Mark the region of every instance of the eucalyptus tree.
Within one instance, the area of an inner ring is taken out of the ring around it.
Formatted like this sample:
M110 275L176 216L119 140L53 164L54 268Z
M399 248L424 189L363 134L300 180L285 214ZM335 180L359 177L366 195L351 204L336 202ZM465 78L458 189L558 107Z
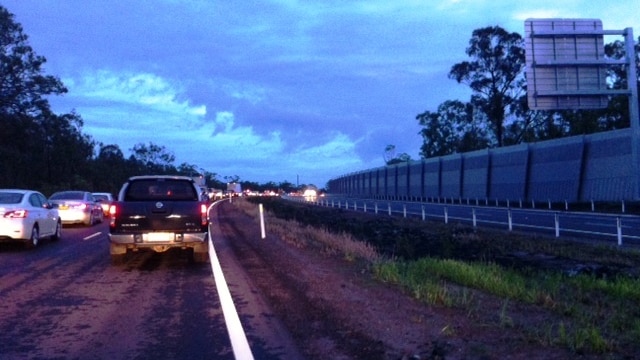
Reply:
M15 16L0 5L0 186L34 187L46 191L62 181L66 181L71 184L86 184L85 179L81 179L86 172L88 159L92 156L92 139L81 132L82 118L74 112L59 115L52 112L46 96L66 93L67 89L57 77L43 74L43 65L46 61L45 57L37 55L30 45L21 25L15 21Z
M149 142L149 144L139 143L137 144L130 150L132 153L131 157L137 162L140 168L139 171L154 174L177 174L177 169L173 164L175 160L175 155L169 150L165 146L156 144Z
M427 111L415 116L422 128L419 133L423 138L420 154L423 158L433 157L476 150L488 147L491 143L490 135L482 121L484 115L476 113L472 104L454 100L448 100L441 104L435 112Z
M498 26L477 29L473 31L466 53L471 59L454 65L449 72L449 77L467 85L472 89L471 105L485 113L489 128L495 133L496 146L502 146L504 138L504 125L507 111L517 102L524 92L525 77L522 71L525 65L525 58L524 41L521 35L517 33L510 33Z
M16 22L14 16L5 8L0 5L0 113L7 115L19 115L36 116L49 109L49 102L43 97L47 95L64 93L68 91L57 77L43 74L42 66L46 61L46 57L37 55L29 44L28 37L23 31L22 26Z

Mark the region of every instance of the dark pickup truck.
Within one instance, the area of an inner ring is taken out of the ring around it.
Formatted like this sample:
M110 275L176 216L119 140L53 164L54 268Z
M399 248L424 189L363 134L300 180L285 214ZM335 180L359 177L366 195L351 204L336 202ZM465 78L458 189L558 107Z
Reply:
M208 258L208 227L209 223L207 202L201 199L198 187L192 178L184 176L151 175L131 177L122 187L115 202L110 205L110 251L112 263L117 264L123 261L128 251L136 251L143 249L164 252L174 247L189 251L194 262L206 262Z

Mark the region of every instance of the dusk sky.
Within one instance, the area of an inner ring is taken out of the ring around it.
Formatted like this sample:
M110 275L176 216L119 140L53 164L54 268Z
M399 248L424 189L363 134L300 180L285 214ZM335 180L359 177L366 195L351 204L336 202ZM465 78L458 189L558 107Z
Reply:
M446 77L453 64L470 59L464 54L473 30L496 25L524 36L524 21L528 18L582 18L601 19L605 30L620 30L632 26L635 40L640 34L639 0L602 1L588 0L562 0L514 1L510 0L318 1L275 0L266 1L168 0L129 1L119 0L0 0L22 27L36 53L46 57L45 74L59 77L70 92L49 99L55 112L66 113L74 110L85 120L83 131L102 144L117 144L128 158L132 147L139 143L163 145L176 156L175 165L190 163L223 177L236 175L243 181L313 184L323 188L328 180L351 172L383 166L384 148L395 144L397 154L406 153L418 161L422 141L416 115L428 110L433 112L445 100L469 101L469 88Z

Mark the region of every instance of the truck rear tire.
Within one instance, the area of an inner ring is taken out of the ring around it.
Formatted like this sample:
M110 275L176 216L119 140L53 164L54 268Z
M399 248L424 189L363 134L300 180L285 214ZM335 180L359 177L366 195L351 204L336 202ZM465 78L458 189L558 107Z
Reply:
M206 263L209 259L209 255L208 251L209 251L208 243L203 243L197 245L193 247L192 251L192 258L195 263Z
M208 252L199 252L193 251L192 257L193 255L193 261L196 263L205 263L209 260L209 256Z
M127 249L126 246L119 245L115 244L111 243L113 244L110 244L110 251L111 261L112 265L119 265L123 263L124 263L125 257L127 253Z

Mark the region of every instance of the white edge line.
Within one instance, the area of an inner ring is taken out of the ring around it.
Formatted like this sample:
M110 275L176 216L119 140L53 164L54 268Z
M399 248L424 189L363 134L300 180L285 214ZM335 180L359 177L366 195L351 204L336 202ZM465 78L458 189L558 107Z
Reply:
M93 234L83 238L83 240L88 240L97 236L101 235L103 233L101 232L97 232Z
M242 360L252 360L253 356L244 331L234 304L228 287L214 248L211 237L211 231L208 232L209 252L209 256L215 282L228 333L231 343L235 359Z

